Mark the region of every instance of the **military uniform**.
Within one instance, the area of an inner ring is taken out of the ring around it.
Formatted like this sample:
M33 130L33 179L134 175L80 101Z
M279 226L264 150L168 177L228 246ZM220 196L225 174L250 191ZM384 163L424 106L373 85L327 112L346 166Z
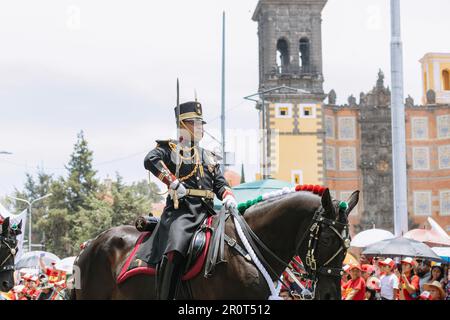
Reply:
M204 205L203 201L213 208L213 198L215 194L220 200L232 192L220 169L220 165L215 154L198 146L193 146L191 150L183 152L182 163L179 170L179 180L188 189L188 195L179 200L179 210L174 209L174 200L169 195L166 200L166 205L161 218L160 224L155 237L149 264L157 264L161 259L162 255L172 251L177 251L185 256L192 236L207 215L207 210ZM176 165L173 158L176 153L176 141L166 140L157 142L157 147L146 156L144 163L145 168L150 171L163 182L169 186L175 179ZM189 194L198 194L199 196Z
M201 148L195 140L195 134L191 132L190 141L163 140L157 141L157 146L145 158L144 167L160 180L167 185L172 194L167 197L165 206L159 225L155 231L152 247L148 263L158 265L157 274L158 299L170 299L174 297L178 280L182 269L180 266L187 253L190 242L195 232L208 214L207 206L213 207L214 194L227 205L229 198L235 199L232 192L220 169L220 165L216 156L213 152ZM188 102L181 105L175 109L178 124L187 128L183 121L203 121L201 104L197 102ZM180 185L183 192L181 199L177 199L178 189ZM177 259L172 259L172 254L176 255Z

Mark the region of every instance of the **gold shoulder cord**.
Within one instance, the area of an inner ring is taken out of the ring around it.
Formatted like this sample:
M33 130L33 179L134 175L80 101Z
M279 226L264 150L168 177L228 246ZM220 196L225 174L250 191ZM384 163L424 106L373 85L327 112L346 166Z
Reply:
M195 165L193 169L190 173L185 176L177 178L182 182L185 181L192 177L197 171L200 166L200 173L203 178L204 175L203 168L200 164L200 158L198 150L195 145L194 147L184 148L181 150L184 152L189 152L193 150L192 154L193 155L189 157L185 157L180 154L179 155L182 160L190 160L194 158L195 156ZM176 144L174 143L169 143L169 145L172 151L176 151ZM179 165L181 166L181 162Z

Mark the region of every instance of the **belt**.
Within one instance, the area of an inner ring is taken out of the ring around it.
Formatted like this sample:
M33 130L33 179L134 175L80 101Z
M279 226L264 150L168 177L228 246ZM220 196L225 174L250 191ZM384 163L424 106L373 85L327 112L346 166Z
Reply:
M191 189L187 189L187 191L186 196L190 196L204 198L212 200L214 199L214 192L210 190Z

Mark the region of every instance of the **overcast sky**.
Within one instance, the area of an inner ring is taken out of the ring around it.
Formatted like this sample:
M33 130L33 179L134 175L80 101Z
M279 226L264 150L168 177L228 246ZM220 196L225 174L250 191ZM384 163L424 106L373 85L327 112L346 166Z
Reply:
M94 154L96 166L100 177L113 176L118 170L128 182L147 178L142 161L147 151L154 147L154 139L174 137L175 81L180 76L182 101L194 99L194 89L204 106L204 114L209 126L205 128L219 139L221 47L221 16L224 9L227 14L227 125L230 131L229 148L236 151L237 172L242 161L246 161L246 177L253 180L256 169L256 146L252 143L257 125L257 115L253 104L242 99L258 90L258 54L257 24L250 19L258 0L227 1L223 0L156 1L140 0L17 0L0 2L0 150L10 151L14 155L0 155L0 196L22 187L26 172L35 173L37 165L56 175L65 174L63 167L68 160L78 131L84 130ZM386 83L390 83L390 21L388 0L330 0L323 11L323 50L325 91L335 88L340 103L345 103L348 95L370 90L375 83L379 67L385 71ZM450 52L450 39L446 35L450 29L450 2L446 0L402 0L402 28L404 46L405 94L411 94L417 103L421 98L421 81L419 60L426 52Z

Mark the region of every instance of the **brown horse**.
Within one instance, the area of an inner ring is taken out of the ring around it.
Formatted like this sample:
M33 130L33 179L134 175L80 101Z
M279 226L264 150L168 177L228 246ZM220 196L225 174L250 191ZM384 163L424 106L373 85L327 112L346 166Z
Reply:
M356 205L359 198L359 191L355 191L348 200L348 209L344 212L339 209L339 201L332 200L328 188L321 197L309 192L296 192L262 202L248 209L243 217L256 235L281 259L288 262L297 254L305 261L307 253L309 230L316 212L321 209L325 218L348 226L347 216ZM75 263L75 288L72 292L72 299L156 299L155 278L147 275L137 275L118 285L116 279L128 255L133 248L140 233L132 226L121 226L106 231L90 242L82 252ZM210 278L206 279L201 272L196 278L189 281L190 292L193 299L267 299L270 293L268 286L263 277L253 263L248 261L225 245L225 258L227 262L218 265ZM342 250L344 239L329 227L321 226L315 256L318 268L327 263L327 267L341 269L346 250ZM315 299L341 299L340 276L318 275ZM265 256L267 262L280 276L286 267L270 256ZM225 225L225 233L235 239L239 239L233 223L230 218Z
M10 227L10 219L8 216L1 225L0 242L0 291L7 292L14 287L14 259L17 252L17 242L16 238L21 232L22 220L18 226L14 229Z

